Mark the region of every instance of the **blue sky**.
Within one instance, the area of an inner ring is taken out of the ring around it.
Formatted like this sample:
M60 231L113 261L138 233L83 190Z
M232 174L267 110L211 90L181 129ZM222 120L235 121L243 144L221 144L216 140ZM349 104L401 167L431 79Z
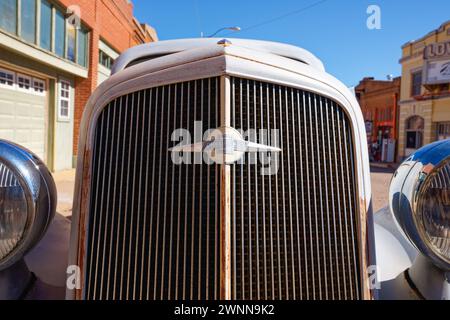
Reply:
M349 86L356 85L364 76L373 76L379 79L385 79L388 74L400 75L401 69L398 62L401 55L401 47L405 42L418 38L435 29L450 18L450 0L327 0L311 8L267 24L246 30L245 29L312 5L321 0L246 0L172 0L159 1L134 0L135 15L141 22L146 22L155 27L161 40L198 37L202 31L207 35L224 26L240 26L244 31L230 35L223 31L220 36L268 40L289 43L305 48L315 54L323 61L328 72L335 76ZM381 30L369 30L366 26L368 5L377 4L381 10Z

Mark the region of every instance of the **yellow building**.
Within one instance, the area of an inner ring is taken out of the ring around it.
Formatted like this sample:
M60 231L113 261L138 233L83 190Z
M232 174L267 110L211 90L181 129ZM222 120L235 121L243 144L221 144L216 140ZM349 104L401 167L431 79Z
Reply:
M399 115L399 135L398 154L400 160L409 155L422 146L437 140L450 138L450 93L449 89L450 79L450 20L418 40L407 42L402 48L402 57L400 61L402 65L402 74Z

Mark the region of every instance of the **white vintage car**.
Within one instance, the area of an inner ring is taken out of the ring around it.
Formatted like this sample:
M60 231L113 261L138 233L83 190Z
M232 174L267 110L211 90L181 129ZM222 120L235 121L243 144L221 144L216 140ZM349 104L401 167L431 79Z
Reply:
M70 238L68 222L58 217L51 224L56 204L56 189L50 174L41 161L30 152L7 141L0 141L0 299L135 299L232 300L311 299L450 299L450 141L443 141L425 147L407 159L393 176L390 192L390 208L372 213L369 164L364 121L357 101L345 86L326 72L322 62L306 50L285 44L241 39L188 39L147 44L130 49L116 61L112 76L96 90L85 109L80 138Z

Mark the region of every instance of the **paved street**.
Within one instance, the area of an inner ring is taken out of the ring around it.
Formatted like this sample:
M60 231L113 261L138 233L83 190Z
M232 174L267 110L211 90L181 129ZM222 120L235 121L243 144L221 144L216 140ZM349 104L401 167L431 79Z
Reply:
M75 173L75 169L71 170L63 171L52 174L57 188L58 197L57 212L65 217L71 217L72 213L72 206L74 189Z
M395 170L391 168L384 168L372 165L371 168L372 195L373 207L374 212L376 212L384 207L388 205L388 198L390 181L393 174Z

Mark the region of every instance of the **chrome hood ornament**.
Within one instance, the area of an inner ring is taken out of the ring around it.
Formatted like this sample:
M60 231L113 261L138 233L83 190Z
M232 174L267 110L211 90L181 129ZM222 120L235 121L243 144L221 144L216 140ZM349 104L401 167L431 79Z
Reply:
M204 141L187 145L180 145L169 149L170 152L179 152L206 153L212 161L218 164L232 164L238 162L246 152L254 153L263 152L281 152L282 149L245 140L240 132L231 127L221 127L214 130Z

